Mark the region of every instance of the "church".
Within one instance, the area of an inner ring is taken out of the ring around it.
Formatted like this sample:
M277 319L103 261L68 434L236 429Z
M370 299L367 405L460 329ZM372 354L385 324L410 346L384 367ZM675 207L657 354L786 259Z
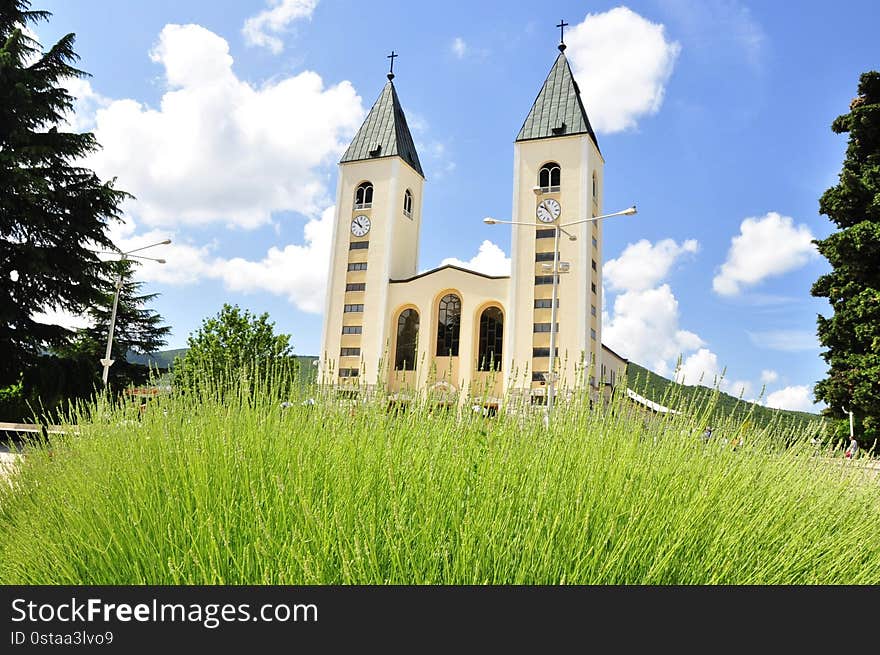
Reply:
M429 391L479 403L495 411L508 401L545 404L552 374L555 398L586 390L592 394L621 378L626 361L601 345L602 269L602 220L588 220L601 215L604 161L565 53L565 44L560 42L558 55L515 137L511 237L511 275L493 276L451 265L420 272L417 262L425 177L394 83L393 64L388 80L340 162L322 339L320 380L356 394L380 389L397 398Z

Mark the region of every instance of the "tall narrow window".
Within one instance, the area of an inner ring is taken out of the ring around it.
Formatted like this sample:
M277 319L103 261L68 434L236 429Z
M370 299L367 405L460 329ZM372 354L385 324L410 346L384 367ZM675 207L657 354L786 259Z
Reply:
M592 199L594 203L598 203L598 178L595 170L592 175Z
M554 275L542 275L540 276L535 276L535 285L548 285L553 284ZM556 277L558 282L559 277L558 275L554 277Z
M354 208L357 209L366 209L371 207L373 196L373 186L371 182L363 182L356 188Z
M447 294L441 299L439 305L436 356L459 356L459 346L461 315L461 302L459 297L453 294Z
M538 184L543 192L558 192L560 189L561 167L555 162L548 162L541 167L539 174Z
M407 217L412 217L413 196L411 192L408 188L405 192L404 197L403 209L404 213Z
M489 307L482 312L480 319L479 341L478 348L478 371L501 370L503 351L503 315L500 309L496 307Z
M554 252L536 252L535 259L536 262L552 262L554 259Z
M395 370L416 370L416 350L419 328L419 313L413 309L405 309L398 318L395 357Z

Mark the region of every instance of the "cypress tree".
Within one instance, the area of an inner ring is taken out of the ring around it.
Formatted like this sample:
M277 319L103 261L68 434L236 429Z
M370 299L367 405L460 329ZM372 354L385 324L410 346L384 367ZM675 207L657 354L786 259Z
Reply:
M818 338L825 349L821 355L829 366L827 377L816 384L815 396L827 403L829 415L844 419L851 410L857 423L857 437L869 448L880 436L880 73L872 71L861 74L857 96L850 105L850 112L835 119L831 125L834 133L849 133L848 146L838 184L828 189L820 199L820 211L839 228L825 239L816 241L819 251L831 263L832 271L820 277L812 287L812 295L827 298L833 310L832 318L818 316Z

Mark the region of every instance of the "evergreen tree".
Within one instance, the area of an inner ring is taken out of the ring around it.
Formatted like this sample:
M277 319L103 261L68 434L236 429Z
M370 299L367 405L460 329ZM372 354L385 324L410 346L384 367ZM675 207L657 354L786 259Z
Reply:
M97 301L110 266L100 261L92 249L112 249L106 230L109 223L120 218L120 204L127 194L114 188L113 182L102 182L92 171L75 163L100 147L91 133L74 134L61 130L65 115L73 108L73 98L61 84L66 78L87 76L75 67L74 34L65 35L46 53L22 28L48 18L48 11L30 11L30 0L0 0L0 386L18 381L21 372L45 349L61 347L73 334L61 326L43 325L32 318L38 312L54 309L80 313Z
M67 354L77 358L84 357L89 359L98 370L99 360L105 356L114 297L119 284L119 293L111 353L114 363L110 369L108 383L118 389L131 384L142 384L149 377L149 368L140 364L128 362L127 353L147 354L154 353L166 344L166 338L172 328L162 325L163 319L158 313L144 306L160 294L139 294L144 283L133 280L135 262L129 259L113 262L117 269L117 278L109 285L104 285L100 300L89 308L88 315L91 320L91 327L80 330L73 346Z
M829 366L828 376L816 385L815 396L829 405L828 413L842 419L851 410L857 422L859 435L869 447L880 437L880 73L872 71L861 75L857 95L850 105L850 112L835 119L831 129L836 133L849 133L849 141L839 183L825 192L820 200L820 211L831 219L839 229L824 240L816 241L820 252L831 263L832 271L818 279L813 286L812 295L829 299L834 312L832 318L818 317L818 338L826 350L821 354Z

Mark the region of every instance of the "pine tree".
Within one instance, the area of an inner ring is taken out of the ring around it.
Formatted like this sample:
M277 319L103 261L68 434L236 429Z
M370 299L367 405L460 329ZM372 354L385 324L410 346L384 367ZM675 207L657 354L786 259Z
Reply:
M160 294L155 293L139 294L144 283L133 279L135 262L127 259L112 263L117 269L117 278L109 285L104 285L100 299L88 309L91 327L80 330L72 347L65 353L75 358L88 358L98 370L99 360L105 356L114 298L119 283L119 294L110 357L115 361L111 368L108 383L118 390L130 384L141 384L148 378L149 372L148 368L140 364L129 362L127 358L129 353L146 354L154 353L166 344L166 338L172 328L162 325L163 319L156 311L144 307Z
M67 34L46 52L22 28L48 18L49 12L30 10L30 0L0 0L0 386L15 382L26 367L45 349L61 347L73 334L67 329L35 322L34 314L51 309L82 313L99 298L103 280L107 279L110 265L100 261L93 250L113 248L105 230L111 222L120 219L120 203L129 195L114 188L113 181L103 182L92 171L75 163L100 147L92 134L66 133L61 127L65 116L72 108L74 100L62 85L64 79L88 75L72 65L79 59L74 50L74 34Z
M849 141L839 183L825 192L820 200L820 212L830 218L839 229L824 240L816 241L820 252L831 263L832 271L820 277L813 286L812 295L829 299L834 312L832 318L818 317L818 338L826 350L821 354L829 366L828 376L815 386L816 398L827 402L831 416L842 418L851 410L857 422L859 436L869 448L880 436L880 73L872 71L861 75L857 95L850 105L850 112L835 119L831 129L836 133L849 133Z

